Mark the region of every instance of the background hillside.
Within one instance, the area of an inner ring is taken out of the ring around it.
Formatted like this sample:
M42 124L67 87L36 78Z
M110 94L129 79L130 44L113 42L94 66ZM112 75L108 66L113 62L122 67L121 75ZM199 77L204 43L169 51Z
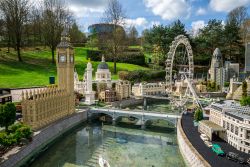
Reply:
M22 54L23 62L18 62L16 56L16 52L12 51L7 54L5 49L1 49L0 54L0 88L16 88L36 86L43 86L48 85L50 76L56 76L56 65L51 63L51 52L43 47L41 50L29 49L23 49ZM86 65L88 61L86 58L86 52L88 48L84 47L74 47L75 55L75 66L79 76L80 80L82 80L83 75ZM117 70L121 71L148 70L148 68L137 65L130 64L124 63L117 63ZM112 79L118 79L118 75L113 75L113 63L108 61L109 68L112 74ZM92 61L92 64L95 72L99 62Z

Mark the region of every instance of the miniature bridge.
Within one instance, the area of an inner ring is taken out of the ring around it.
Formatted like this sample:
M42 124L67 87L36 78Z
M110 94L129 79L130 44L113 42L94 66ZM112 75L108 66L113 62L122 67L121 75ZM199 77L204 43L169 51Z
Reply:
M88 117L90 117L94 114L105 114L110 116L111 117L114 125L118 119L122 117L130 117L137 118L141 123L142 129L144 129L147 122L147 121L158 120L165 120L169 122L170 122L176 126L177 122L177 118L178 119L182 117L180 115L170 114L157 113L148 111L134 110L130 110L112 109L96 108L92 108L88 110Z

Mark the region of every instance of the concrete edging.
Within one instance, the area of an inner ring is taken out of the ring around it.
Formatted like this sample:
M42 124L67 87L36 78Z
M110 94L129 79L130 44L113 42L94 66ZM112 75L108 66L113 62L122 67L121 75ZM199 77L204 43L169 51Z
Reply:
M179 149L187 165L191 167L211 167L211 166L198 152L193 146L188 139L185 134L185 133L182 128L181 120L178 120L177 129L177 142L178 140Z
M53 123L41 130L40 129L40 133L34 136L32 142L27 145L23 147L16 153L12 155L6 160L0 163L0 167L11 167L18 166L22 165L33 156L40 150L54 140L74 127L87 120L87 111L82 111L84 112L79 112L65 118L57 121Z

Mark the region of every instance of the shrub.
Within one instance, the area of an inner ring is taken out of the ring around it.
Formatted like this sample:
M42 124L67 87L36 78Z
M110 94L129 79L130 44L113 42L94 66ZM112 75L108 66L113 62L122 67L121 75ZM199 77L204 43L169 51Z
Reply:
M21 138L25 138L29 139L31 137L32 133L31 128L27 126L24 126L22 127L16 130L18 131L14 132L19 135L20 135Z
M18 129L24 126L22 123L18 123L14 124L8 127L8 131L11 133L15 133L17 129Z
M197 122L202 120L203 118L203 112L200 108L196 110L194 114L194 120Z
M14 134L10 133L12 134L7 135L7 133L5 132L1 132L0 135L0 144L4 146L10 146L18 142L17 141L17 140Z
M145 65L145 57L143 53L139 50L134 50L132 51L126 51L121 54L123 55L118 56L116 61L122 63L126 63L140 65ZM89 58L93 61L101 61L101 58L104 52L99 50L87 50L87 59L89 59ZM105 55L105 60L111 62L113 61L113 57L110 55Z
M224 85L224 87L229 87L230 83L231 82L225 82Z
M133 83L134 82L138 82L154 80L164 80L166 74L165 71L155 71L137 70L135 71L122 71L118 72L118 75L120 79L124 80L128 80Z
M245 97L243 96L240 101L240 104L243 106L250 106L250 96Z

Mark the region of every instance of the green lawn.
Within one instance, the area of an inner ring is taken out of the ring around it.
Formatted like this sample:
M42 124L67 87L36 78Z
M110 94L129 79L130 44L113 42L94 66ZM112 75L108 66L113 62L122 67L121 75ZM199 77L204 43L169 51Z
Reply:
M42 51L36 51L31 49L22 51L22 57L25 62L18 62L17 59L16 52L11 51L8 55L5 50L0 51L0 88L17 88L35 86L41 86L48 85L49 81L49 76L56 76L56 65L51 63L51 52L47 49L42 48ZM86 58L86 48L75 48L75 58L76 62L75 66L79 75L79 78L82 79L85 68L88 61ZM126 70L130 71L137 70L148 70L148 68L136 65L123 63L117 63L117 71ZM113 74L113 62L108 62L109 68ZM95 72L99 62L92 62L93 67ZM112 75L112 79L118 79L118 75Z

